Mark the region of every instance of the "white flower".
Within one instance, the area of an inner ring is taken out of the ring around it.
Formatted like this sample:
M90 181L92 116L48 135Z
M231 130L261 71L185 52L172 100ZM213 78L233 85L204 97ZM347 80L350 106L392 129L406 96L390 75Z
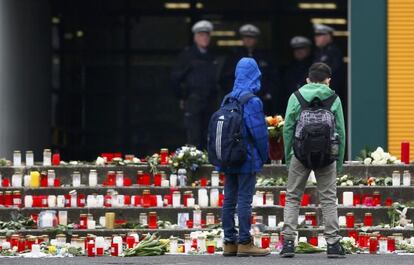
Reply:
M397 160L393 163L396 164L401 164L402 163L401 160Z
M349 180L345 183L349 186L353 186L353 184L354 186L353 181Z
M383 159L388 160L391 158L391 157L390 153L386 152L383 154Z
M99 156L100 157L97 157L96 161L96 165L104 165L105 163L105 159L104 158Z
M372 157L374 161L372 162L377 161L378 161L382 159L382 155L379 153L375 151L376 152L371 153L371 157Z
M347 183L346 182L342 182L341 185L342 186L347 186Z
M184 155L184 153L179 153L178 156L179 159L182 159Z
M378 163L380 165L386 165L388 160L383 158L384 159L379 160Z
M142 161L138 158L134 157L132 160L133 163L139 163Z
M344 175L339 179L342 181L346 181L348 179L348 175Z
M389 159L391 163L395 162L397 159L395 156L391 156Z
M381 155L385 154L384 153L384 151L382 147L377 147L377 148L375 152L379 153Z
M372 159L368 157L368 159L367 157L364 161L364 165L370 165L372 163Z

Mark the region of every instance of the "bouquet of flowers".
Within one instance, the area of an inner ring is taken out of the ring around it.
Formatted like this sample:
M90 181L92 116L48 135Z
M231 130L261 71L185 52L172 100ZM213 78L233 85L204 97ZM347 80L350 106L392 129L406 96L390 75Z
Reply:
M283 117L279 115L275 115L274 117L270 116L266 117L266 122L268 127L269 139L269 156L272 161L272 163L277 162L275 163L280 163L283 158L284 154L283 141L283 131L284 121Z
M207 153L199 150L195 147L189 146L184 146L177 149L175 153L171 157L169 161L170 167L175 171L180 168L184 168L187 170L196 171L200 166L204 164L208 164L208 158Z
M379 147L374 151L373 152L370 148L366 147L367 148L363 149L357 159L362 162L366 165L376 165L397 164L401 164L401 161L399 160L394 156L387 152L384 152L383 148Z
M277 140L281 139L283 135L283 131L284 121L283 117L280 115L277 115L273 116L268 116L266 117L266 121L268 128L269 138L273 138Z

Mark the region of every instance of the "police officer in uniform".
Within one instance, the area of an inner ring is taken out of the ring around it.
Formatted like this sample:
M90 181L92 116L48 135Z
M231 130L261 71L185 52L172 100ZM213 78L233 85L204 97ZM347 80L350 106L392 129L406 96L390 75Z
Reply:
M316 48L314 56L314 62L321 62L325 63L331 67L332 71L332 81L330 87L335 90L342 100L346 101L346 86L345 69L343 61L343 55L340 49L336 46L334 42L333 36L334 28L322 24L314 25L314 39Z
M313 59L312 56L312 45L311 41L307 38L302 36L295 36L290 40L290 45L293 51L293 56L294 62L286 68L283 77L283 81L284 95L283 106L285 110L290 95L301 87L306 84L306 78Z
M214 109L215 98L217 93L217 84L216 61L208 49L210 42L210 34L213 29L213 24L205 19L194 24L192 28L194 35L194 44L190 47L185 48L179 55L171 74L171 83L178 99L180 108L184 111L184 123L186 131L187 143L202 149L206 148L208 122L211 114Z
M280 81L279 73L274 67L268 55L257 49L259 38L261 31L254 25L250 24L242 25L239 30L243 44L243 46L235 50L231 56L225 62L221 76L221 84L222 88L226 93L232 90L234 79L235 68L239 60L244 57L251 57L256 61L262 74L260 96L263 102L264 108L264 112L267 114L274 114L277 108L272 100L276 97L277 90L276 89Z

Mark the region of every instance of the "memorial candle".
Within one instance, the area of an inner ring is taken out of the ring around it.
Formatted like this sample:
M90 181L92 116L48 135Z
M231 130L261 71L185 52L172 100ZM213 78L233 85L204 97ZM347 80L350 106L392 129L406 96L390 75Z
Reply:
M405 164L409 164L410 162L410 143L408 141L405 141L401 142L401 162Z

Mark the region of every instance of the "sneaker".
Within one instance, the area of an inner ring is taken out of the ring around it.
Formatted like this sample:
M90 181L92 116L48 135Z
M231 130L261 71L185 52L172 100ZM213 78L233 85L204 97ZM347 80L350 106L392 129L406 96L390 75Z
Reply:
M330 258L345 258L345 252L341 244L340 245L340 241L335 242L337 243L332 244L328 244L327 249L327 257Z
M259 257L266 256L270 254L270 249L265 249L259 248L254 245L252 241L249 242L244 244L239 243L238 245L237 256L240 257L250 257L248 256Z
M283 244L283 248L281 252L280 251L280 256L283 258L291 258L295 256L295 250L294 241L292 240L285 240Z
M230 242L224 242L223 247L223 256L228 257L233 256L237 256L238 245L236 243Z

